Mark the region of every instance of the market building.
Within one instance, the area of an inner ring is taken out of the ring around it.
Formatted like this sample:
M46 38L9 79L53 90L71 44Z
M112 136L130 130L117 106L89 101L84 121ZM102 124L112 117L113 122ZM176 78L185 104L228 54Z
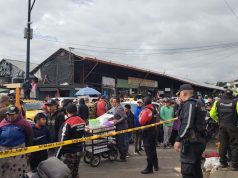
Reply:
M174 96L181 84L186 83L190 83L195 87L196 91L202 94L210 94L218 92L222 90L222 88L211 85L200 83L161 73L140 68L116 63L109 61L103 60L90 56L86 56L73 51L61 48L32 70L31 74L35 75L39 80L39 90L44 92L44 97L48 92L49 97L52 93L57 92L62 96L73 96L75 91L80 88L87 87L91 87L96 89L104 95L109 96L115 95L132 96L139 93L143 94L149 90L155 94L161 95L169 97Z
M20 83L23 81L26 67L26 63L23 61L8 59L2 59L0 62L0 82L1 84L14 83ZM34 69L38 64L31 63L30 66L30 70Z

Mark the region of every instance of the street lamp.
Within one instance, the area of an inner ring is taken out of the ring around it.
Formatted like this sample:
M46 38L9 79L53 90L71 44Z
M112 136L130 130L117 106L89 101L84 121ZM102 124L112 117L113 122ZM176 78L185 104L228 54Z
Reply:
M28 16L27 27L25 29L24 38L28 39L27 40L27 46L26 61L26 67L25 80L29 80L30 64L30 40L32 39L33 35L33 29L31 29L31 12L34 6L36 0L34 0L32 4L31 5L31 0L28 0Z

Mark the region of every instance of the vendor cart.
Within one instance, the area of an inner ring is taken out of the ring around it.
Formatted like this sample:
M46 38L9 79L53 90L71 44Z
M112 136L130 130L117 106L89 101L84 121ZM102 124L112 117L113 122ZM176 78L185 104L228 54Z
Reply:
M87 140L84 144L84 151L85 153L84 158L84 162L91 165L92 167L96 167L100 165L101 161L101 157L105 159L107 159L111 161L115 161L117 159L118 155L118 150L116 146L115 138L111 137L104 137L99 139L88 141ZM91 129L89 127L89 135L87 136L99 135L107 133L114 132L115 131L115 127L113 126L111 127L102 127Z

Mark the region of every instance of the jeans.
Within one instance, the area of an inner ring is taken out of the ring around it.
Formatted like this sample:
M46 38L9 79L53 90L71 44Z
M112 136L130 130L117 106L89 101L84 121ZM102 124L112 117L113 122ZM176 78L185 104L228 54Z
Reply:
M164 143L163 141L164 145L168 145L169 144L169 140L172 132L172 127L170 126L165 126L165 124L163 127L164 131Z
M142 134L141 130L137 130L136 132L135 130L135 143L134 141L135 147L135 152L137 152L141 150L142 146Z
M116 141L117 145L120 155L120 159L126 159L126 157L128 150L128 140L127 135L128 137L127 133L122 134L116 135Z

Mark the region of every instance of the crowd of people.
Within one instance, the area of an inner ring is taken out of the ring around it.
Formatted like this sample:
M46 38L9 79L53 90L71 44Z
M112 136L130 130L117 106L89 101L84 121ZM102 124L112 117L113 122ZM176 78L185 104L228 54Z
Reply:
M143 100L139 98L136 102L136 107L132 108L130 104L127 104L123 107L121 103L122 99L117 97L112 97L109 102L104 96L100 97L97 101L93 102L86 98L81 98L78 104L74 104L72 100L64 100L60 105L58 99L48 99L44 104L41 112L36 115L34 119L34 124L30 125L24 117L24 112L13 105L10 105L9 97L3 95L0 99L0 151L28 146L45 144L58 141L62 141L85 137L85 126L89 124L89 119L99 117L106 113L111 107L115 108L113 115L115 116L110 119L114 124L117 131L148 125L162 121L169 121L158 126L132 132L116 135L116 142L120 156L118 161L122 162L126 162L131 155L140 155L145 152L147 159L147 167L140 173L145 174L149 174L159 170L159 165L156 148L169 149L174 147L176 151L180 150L181 172L184 178L189 177L202 177L201 164L201 158L206 146L206 116L210 117L219 123L220 131L220 139L221 144L220 153L222 167L228 167L228 161L227 153L231 150L230 157L232 164L232 170L238 170L238 162L237 158L238 152L238 123L238 107L237 100L232 97L231 91L227 90L221 99L217 98L213 99L208 98L206 102L201 98L194 98L194 91L191 85L187 84L181 86L176 99L154 99L150 96L146 96ZM36 171L39 164L49 157L54 156L60 159L70 168L72 176L75 178L79 177L79 165L83 150L83 143L77 143L70 145L58 148L30 153L29 157L25 155L0 159L0 173L1 177L9 177L10 174L12 178L22 177L28 170ZM129 144L134 144L134 153L129 152ZM159 107L152 103L154 102L159 103ZM170 121L172 118L179 118L174 121Z

